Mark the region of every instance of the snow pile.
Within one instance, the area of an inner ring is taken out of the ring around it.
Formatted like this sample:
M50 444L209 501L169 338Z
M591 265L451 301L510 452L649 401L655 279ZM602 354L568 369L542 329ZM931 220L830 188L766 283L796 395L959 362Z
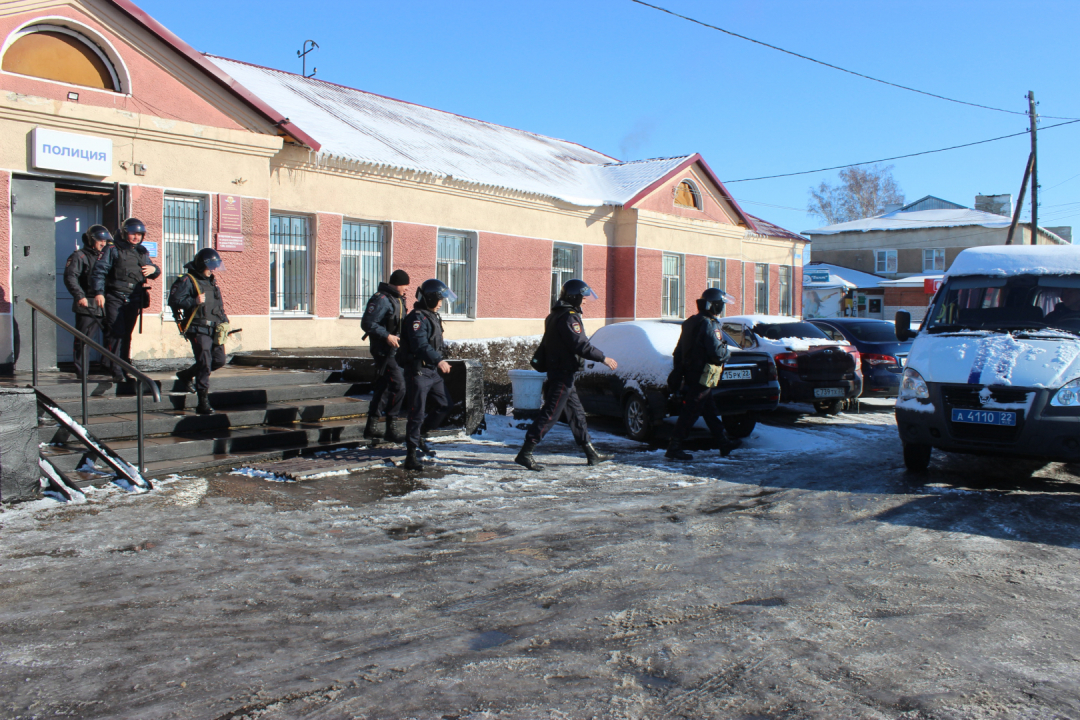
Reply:
M273 482L295 482L289 478L266 471L252 469L250 468L238 468L230 471L229 475L237 475L255 478L261 478Z
M1012 245L969 248L962 251L953 262L946 274L946 278L975 275L996 276L1041 275L1080 275L1080 248L1069 245L1064 246L1042 245L1031 246Z
M896 401L895 407L899 409L903 409L915 412L933 414L936 410L935 406L929 402L924 402L914 398L902 399Z

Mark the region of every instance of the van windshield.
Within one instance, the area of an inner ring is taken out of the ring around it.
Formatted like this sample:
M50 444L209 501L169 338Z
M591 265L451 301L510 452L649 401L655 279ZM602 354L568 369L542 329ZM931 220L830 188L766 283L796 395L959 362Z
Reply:
M991 277L969 276L950 279L939 292L929 312L926 323L927 331L931 333L965 330L982 330L999 331L1052 329L1075 333L1080 332L1080 275L1020 275L1011 277Z

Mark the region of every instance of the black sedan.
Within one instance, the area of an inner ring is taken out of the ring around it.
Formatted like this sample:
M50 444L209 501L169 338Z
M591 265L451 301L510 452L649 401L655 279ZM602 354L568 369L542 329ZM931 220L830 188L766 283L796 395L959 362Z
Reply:
M863 397L894 397L898 396L903 366L913 341L898 342L895 327L891 322L876 319L843 317L808 320L832 339L849 343L859 350L863 377Z
M626 435L641 442L648 438L666 416L679 414L678 400L672 398L665 381L673 368L672 356L681 331L681 322L655 321L631 321L601 327L591 338L593 344L618 362L618 369L613 371L600 363L587 363L575 383L586 412L622 418ZM747 437L754 430L758 414L776 409L781 393L775 363L767 352L741 350L733 340L725 337L732 351L719 385L714 391L714 398L725 427L733 437Z

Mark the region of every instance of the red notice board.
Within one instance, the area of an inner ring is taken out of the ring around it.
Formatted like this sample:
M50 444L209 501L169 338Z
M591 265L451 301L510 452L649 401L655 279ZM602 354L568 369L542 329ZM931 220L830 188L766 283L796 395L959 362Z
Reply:
M243 251L244 247L242 228L242 201L238 196L222 194L218 196L218 232L216 238L217 251Z

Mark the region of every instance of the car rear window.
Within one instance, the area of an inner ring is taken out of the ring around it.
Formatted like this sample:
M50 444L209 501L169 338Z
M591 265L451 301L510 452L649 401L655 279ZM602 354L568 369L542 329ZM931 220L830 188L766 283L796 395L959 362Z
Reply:
M858 340L869 342L897 342L895 327L891 323L885 322L866 322L864 323L845 323L843 327Z
M819 328L809 323L803 322L792 322L794 323L759 324L754 327L754 332L765 339L778 340L789 338L829 339L827 335Z

